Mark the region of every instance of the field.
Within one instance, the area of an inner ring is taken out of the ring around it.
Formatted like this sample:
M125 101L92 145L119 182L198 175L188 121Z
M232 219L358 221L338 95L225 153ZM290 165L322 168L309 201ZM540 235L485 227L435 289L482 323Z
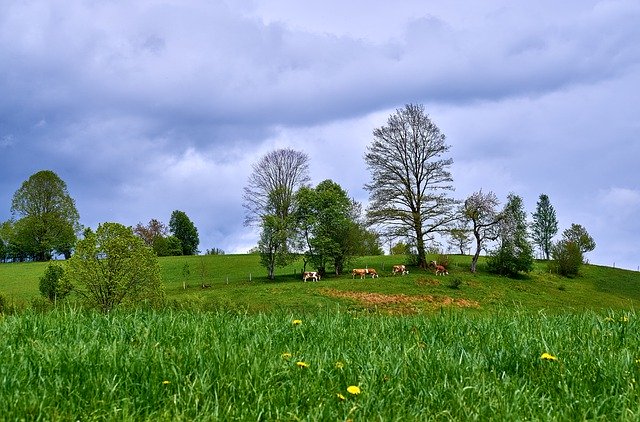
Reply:
M398 257L363 257L353 265L375 267L384 275L380 279L352 280L351 275L329 276L317 283L300 281L301 262L280 270L275 281L267 281L255 255L161 258L168 304L165 310L119 310L107 315L80 309L71 302L45 312L29 304L38 296L38 280L46 264L0 264L0 294L22 311L0 317L0 420L349 420L358 421L489 420L640 420L640 314L635 310L640 302L640 273L587 265L579 278L565 279L548 274L545 263L538 263L533 273L516 281L483 273L468 274L469 257L455 256L446 278L410 268L410 275L392 277L389 270Z

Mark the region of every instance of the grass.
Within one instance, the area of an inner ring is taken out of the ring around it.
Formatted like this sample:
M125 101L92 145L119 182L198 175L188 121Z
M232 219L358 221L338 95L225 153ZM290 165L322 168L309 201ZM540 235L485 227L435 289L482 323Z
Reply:
M267 279L256 255L220 255L160 258L161 271L170 306L179 309L224 310L229 309L253 312L268 312L279 309L309 312L325 309L344 309L395 314L431 313L445 306L476 313L486 313L501 307L518 307L535 312L542 309L553 312L578 312L588 309L634 309L640 307L640 272L588 265L582 267L581 276L571 279L548 273L546 263L538 262L532 272L518 279L499 277L487 273L481 260L478 274L469 273L470 256L452 256L448 276L435 276L432 271L424 271L410 266L410 274L405 276L391 276L391 266L407 259L394 256L359 257L350 267L375 267L381 275L380 279L353 280L349 272L340 276L328 275L319 282L301 283L302 260L277 270L275 282ZM38 280L46 268L46 263L19 263L15 264L0 264L0 293L9 302L27 308L32 300L39 297ZM455 280L456 288L450 288Z
M344 312L320 312L301 318L300 326L292 323L300 314L277 311L267 314L246 314L234 312L144 311L106 315L62 309L46 315L30 312L0 318L0 361L12 364L0 365L0 412L6 420L348 420L638 420L640 416L640 363L640 315L632 311L551 315L542 312L532 318L530 313L502 309L480 317L445 310L431 317L420 315L398 317L360 316ZM362 392L356 396L347 391L348 386L358 386ZM543 352L558 358L555 362L541 359Z

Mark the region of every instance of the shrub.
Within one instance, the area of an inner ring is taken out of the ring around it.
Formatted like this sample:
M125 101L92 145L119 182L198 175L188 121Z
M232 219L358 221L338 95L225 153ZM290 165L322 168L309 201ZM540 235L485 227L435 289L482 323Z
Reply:
M579 246L574 241L563 240L553 245L551 254L553 261L550 262L551 270L565 277L573 277L578 275L580 267L583 262L583 254Z
M39 282L39 289L41 294L51 302L55 302L58 300L62 300L71 292L71 286L65 278L64 280L64 270L62 266L50 262Z
M131 229L117 223L105 223L100 225L95 233L88 229L85 234L85 238L77 243L75 254L68 260L66 275L74 287L75 291L91 305L98 307L106 313L122 303L137 304L142 303L161 304L165 298L161 281L158 260L153 250L144 244L143 240L135 235Z

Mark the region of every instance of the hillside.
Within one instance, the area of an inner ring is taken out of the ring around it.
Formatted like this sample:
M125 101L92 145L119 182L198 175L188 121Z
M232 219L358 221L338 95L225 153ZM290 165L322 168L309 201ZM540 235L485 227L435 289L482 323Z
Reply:
M350 273L339 276L329 275L319 282L300 282L302 261L278 270L275 281L268 281L256 255L222 255L160 258L160 262L168 300L172 307L209 310L222 308L254 312L281 309L305 311L336 307L347 311L399 314L430 312L443 308L464 309L473 312L489 312L506 307L515 307L532 310L577 311L588 309L628 309L640 307L640 272L588 265L584 266L579 277L570 279L547 273L546 263L538 262L533 272L518 279L499 277L485 273L482 261L475 276L468 271L470 256L452 256L448 276L436 276L431 272L410 268L410 274L405 276L391 276L391 265L404 262L396 256L375 256L358 258L351 267L376 268L381 275L379 279L353 280ZM23 306L39 296L38 280L46 267L46 263L0 264L0 292L8 301ZM454 281L459 284L458 288L453 287Z

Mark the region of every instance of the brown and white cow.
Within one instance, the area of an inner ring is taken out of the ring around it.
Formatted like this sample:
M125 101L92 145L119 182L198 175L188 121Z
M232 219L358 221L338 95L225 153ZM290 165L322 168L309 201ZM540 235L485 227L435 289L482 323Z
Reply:
M445 267L441 265L438 265L436 261L432 261L433 264L435 268L435 274L438 275L447 275L449 274Z
M303 280L305 283L308 279L312 279L314 281L318 281L320 278L318 272L313 271L315 272L304 272L303 275Z
M379 277L377 272L375 269L367 268L365 269L353 269L352 272L352 278L355 278L356 275L359 275L361 279L367 278L366 277L369 273L373 279L374 278Z
M393 275L395 275L399 273L403 275L410 273L406 270L406 266L404 265L394 265L393 268L392 273L393 271Z

